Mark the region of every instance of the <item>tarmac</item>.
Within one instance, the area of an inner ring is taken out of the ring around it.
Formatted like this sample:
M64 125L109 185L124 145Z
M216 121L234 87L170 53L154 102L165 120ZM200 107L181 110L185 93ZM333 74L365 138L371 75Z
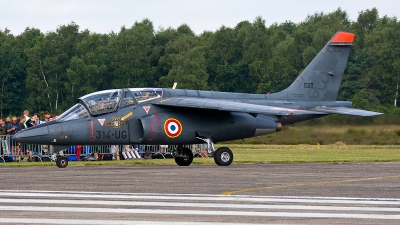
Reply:
M191 224L369 224L398 224L400 220L400 163L391 162L387 163L296 164L233 164L227 168L211 165L192 165L188 167L170 166L71 166L64 169L53 167L0 167L0 223L31 224Z

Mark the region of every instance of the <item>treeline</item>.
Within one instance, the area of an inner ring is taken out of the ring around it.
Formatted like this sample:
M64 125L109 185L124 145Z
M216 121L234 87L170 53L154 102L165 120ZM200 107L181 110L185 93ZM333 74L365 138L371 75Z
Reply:
M352 100L355 107L367 109L380 109L384 111L393 104L396 97L396 88L400 75L400 24L396 18L380 17L376 8L364 10L359 13L357 21L350 21L346 12L340 8L330 13L317 13L307 16L305 20L297 24L289 21L267 27L264 20L258 16L253 22L242 21L233 28L223 26L215 32L206 31L197 36L186 24L173 28L155 30L151 21L147 19L137 22L131 28L123 27L118 33L100 34L87 30L79 31L79 25L72 22L67 25L61 25L53 32L43 33L37 29L28 27L21 35L13 36L9 29L0 30L0 75L1 79L0 102L1 117L20 113L25 109L35 112L47 110L54 114L59 114L74 104L77 98L88 93L104 89L131 87L171 87L174 82L178 82L178 88L239 92L261 93L276 92L288 86L314 57L337 30L344 30L354 32L356 36L340 92L340 100Z

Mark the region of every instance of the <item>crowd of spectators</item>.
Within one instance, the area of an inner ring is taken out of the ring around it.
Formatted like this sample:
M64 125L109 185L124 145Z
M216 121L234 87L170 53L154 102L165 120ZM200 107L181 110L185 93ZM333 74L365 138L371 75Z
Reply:
M14 116L5 118L0 118L0 142L7 139L10 148L13 156L25 154L24 149L19 149L18 144L12 141L12 136L20 131L52 120L56 118L56 117L51 116L49 112L47 111L44 112L44 120L41 120L39 113L36 113L31 117L28 110L25 110L22 115L18 117ZM0 153L3 154L3 144L0 148Z
M18 117L14 116L12 117L7 117L6 119L2 118L0 118L0 135L13 135L18 132L25 129L50 121L55 119L56 117L51 116L49 112L47 111L44 112L44 120L40 120L40 115L39 113L35 113L31 118L28 110L25 110L22 115Z

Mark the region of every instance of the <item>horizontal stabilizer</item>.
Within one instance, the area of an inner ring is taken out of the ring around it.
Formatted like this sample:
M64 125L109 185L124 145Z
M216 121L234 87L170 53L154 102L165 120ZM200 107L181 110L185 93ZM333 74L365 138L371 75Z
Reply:
M340 114L345 115L364 116L373 116L382 115L383 113L376 112L364 110L357 109L344 107L317 107L313 109L311 109L312 111L329 113L330 114Z
M151 104L157 105L174 107L191 108L205 109L225 111L236 112L240 112L260 114L264 114L280 116L287 115L322 115L327 113L298 109L285 108L279 107L262 105L258 105L240 102L236 102L218 99L205 99L199 98L177 97L172 97L174 98L162 99Z

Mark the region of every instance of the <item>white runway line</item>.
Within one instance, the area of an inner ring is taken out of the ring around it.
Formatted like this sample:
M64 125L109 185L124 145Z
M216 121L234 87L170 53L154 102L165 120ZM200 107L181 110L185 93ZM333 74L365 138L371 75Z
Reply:
M167 202L155 202L133 201L115 201L93 200L59 200L37 199L15 199L3 198L5 199L0 199L0 203L13 203L42 204L57 204L80 205L86 205L129 206L140 206L153 207L157 206L162 207L183 207L206 208L224 208L247 209L272 209L295 210L305 210L328 211L361 211L388 212L400 212L400 208L374 207L349 207L327 206L319 206L297 205L277 205L269 204L271 205L259 204L252 205L250 204L229 204L209 203L195 202L189 203Z
M381 220L400 220L400 199L381 198L353 198L285 196L280 197L258 196L237 196L203 195L185 195L151 194L100 192L24 191L11 191L1 190L0 207L0 215L5 215L9 212L30 212L86 213L95 214L99 213L112 215L117 214L137 214L193 216L231 216L298 218L376 219ZM60 222L54 223L49 218L46 223L41 219L37 218L40 223L59 224L114 224L105 221L109 220L56 220ZM0 218L0 223L7 223L6 220L10 223L26 223L21 221L25 218ZM146 221L152 224L161 224L158 222ZM32 213L32 219L36 219L34 213ZM119 224L125 224L120 221L115 220ZM183 224L197 224L193 223L183 222ZM296 203L294 204L279 204L281 203ZM208 223L212 225L221 223ZM311 205L316 203L322 205ZM170 224L177 224L175 221Z
M353 219L370 219L393 220L400 220L400 215L364 214L354 214L332 213L308 213L286 212L258 212L236 211L212 211L190 210L176 210L154 209L127 209L119 208L121 209L109 208L87 208L65 207L46 207L24 206L0 206L0 211L16 211L47 212L53 212L72 213L76 212L83 213L109 213L113 214L117 213L122 214L149 214L156 215L190 215L203 216L201 215L210 216L246 216L269 217L280 217L313 218L330 218Z
M315 197L293 196L239 196L203 195L191 195L159 194L137 193L92 192L69 192L47 191L24 191L0 190L0 196L32 197L67 198L89 198L112 199L124 199L126 200L131 199L164 200L210 201L230 201L253 202L296 203L311 203L334 204L358 204L387 205L400 205L400 199L394 198L393 199L387 198L351 198L329 197Z
M80 224L87 225L233 225L258 225L260 224L238 223L223 223L217 222L219 223L205 222L188 222L166 221L138 221L116 220L90 220L68 219L43 219L21 218L1 218L0 223L8 223L6 224L15 223L38 224L57 224L78 225L82 225ZM271 225L273 224L268 224Z

